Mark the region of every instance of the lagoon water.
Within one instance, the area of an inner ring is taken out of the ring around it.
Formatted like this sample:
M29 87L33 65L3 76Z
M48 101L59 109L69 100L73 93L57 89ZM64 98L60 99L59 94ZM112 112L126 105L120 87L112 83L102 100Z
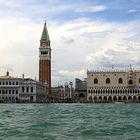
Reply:
M140 104L0 104L0 140L97 140L139 140L140 138Z

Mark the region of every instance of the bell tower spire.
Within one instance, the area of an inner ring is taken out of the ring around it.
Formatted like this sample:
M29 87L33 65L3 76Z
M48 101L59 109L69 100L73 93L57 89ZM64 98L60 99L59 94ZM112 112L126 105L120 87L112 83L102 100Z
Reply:
M46 24L46 22L45 20L44 26L41 37L40 41L39 54L39 81L43 83L47 83L48 88L48 92L50 95L51 91L51 53L50 40Z
M43 31L41 36L41 40L45 40L50 41L50 40L47 28L46 23L46 22L45 20Z

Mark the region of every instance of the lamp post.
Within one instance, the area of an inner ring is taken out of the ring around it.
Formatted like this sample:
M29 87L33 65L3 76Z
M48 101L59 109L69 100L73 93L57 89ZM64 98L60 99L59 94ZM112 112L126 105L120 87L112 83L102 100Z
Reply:
M48 90L48 85L46 81L45 80L44 86L45 84L45 91L44 89L45 95L45 102L47 100Z
M70 98L72 98L72 88L73 84L70 80L69 86L70 84Z

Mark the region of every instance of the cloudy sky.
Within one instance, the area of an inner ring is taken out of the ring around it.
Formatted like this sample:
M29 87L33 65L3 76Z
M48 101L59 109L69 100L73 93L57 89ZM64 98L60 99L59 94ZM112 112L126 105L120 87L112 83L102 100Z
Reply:
M40 39L43 27L44 21L47 20L47 27L51 41L52 55L52 85L55 86L58 84L64 84L65 82L74 81L75 77L83 79L86 75L87 69L92 70L112 69L112 65L114 69L127 69L130 63L135 70L140 68L140 0L0 0L0 71L0 75L4 75L7 70L15 77L20 77L24 73L26 77L38 78L39 41Z

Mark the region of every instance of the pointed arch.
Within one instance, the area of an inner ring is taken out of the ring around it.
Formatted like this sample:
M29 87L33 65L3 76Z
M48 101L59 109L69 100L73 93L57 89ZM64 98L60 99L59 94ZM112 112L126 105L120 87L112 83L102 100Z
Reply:
M117 101L117 97L115 95L113 98L113 101Z
M111 103L112 100L112 97L110 96L109 95L108 99Z
M132 98L130 95L128 98L129 101L133 99Z
M106 80L106 84L110 84L110 78L107 78Z
M100 97L97 99L102 100L102 96L98 96Z
M122 97L120 95L118 98L118 101L122 101Z
M137 97L135 96L133 96L133 100L136 101L137 99Z
M94 84L98 84L98 79L96 77L94 80Z
M107 97L105 95L103 98L104 101L107 101Z
M118 81L119 84L123 84L123 79L121 78L119 78Z
M91 96L87 99L90 101L92 101L92 97Z
M123 98L123 101L126 101L127 99L125 95Z
M98 97L94 96L94 101L97 102L97 98Z
M130 79L128 82L129 85L132 85L133 83L134 82Z

